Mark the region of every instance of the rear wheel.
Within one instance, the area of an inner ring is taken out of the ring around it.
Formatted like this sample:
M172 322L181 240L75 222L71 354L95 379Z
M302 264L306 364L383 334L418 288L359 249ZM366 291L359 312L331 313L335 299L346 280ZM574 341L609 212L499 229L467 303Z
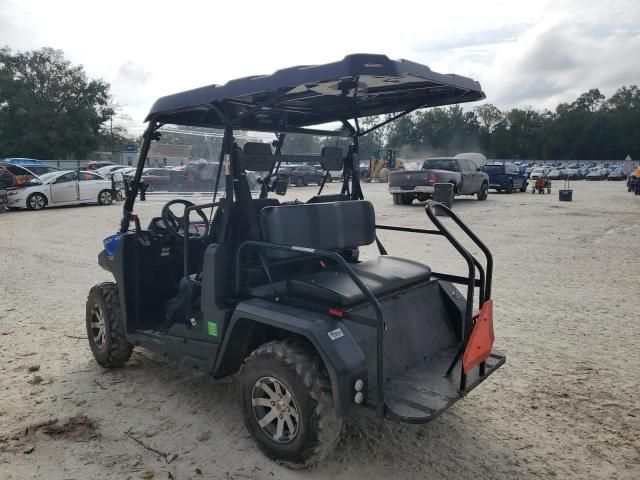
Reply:
M32 210L40 210L44 208L47 204L47 200L45 196L41 193L36 192L30 195L27 199L26 203L27 209Z
M400 194L400 201L402 205L410 205L413 203L414 197L410 195L402 194Z
M302 177L298 177L296 180L295 184L298 188L299 187L305 186L305 183Z
M334 408L330 382L321 360L311 347L296 338L266 343L254 351L245 361L239 373L239 382L241 406L246 427L255 439L260 449L269 457L289 467L301 468L317 462L326 456L339 440L342 422Z
M98 198L98 203L101 205L110 205L113 201L113 195L111 191L109 190L104 190L99 193Z
M90 347L96 361L102 366L108 368L123 366L130 357L133 347L126 339L124 322L122 318L117 285L111 282L106 282L94 286L89 293L86 305L86 326Z
M384 183L388 182L388 178L390 171L389 169L385 167L380 170L378 174L379 181Z
M528 185L524 182L523 181L521 188L520 187L520 192L526 192L527 186Z
M483 183L481 187L480 191L477 192L477 199L481 201L483 201L487 199L488 195L488 185L487 183Z
M508 185L506 187L505 192L508 194L512 194L514 189L513 181L510 181Z
M393 202L394 205L398 205L401 204L401 198L400 200L401 195L399 194L392 194ZM630 192L630 189L629 190Z

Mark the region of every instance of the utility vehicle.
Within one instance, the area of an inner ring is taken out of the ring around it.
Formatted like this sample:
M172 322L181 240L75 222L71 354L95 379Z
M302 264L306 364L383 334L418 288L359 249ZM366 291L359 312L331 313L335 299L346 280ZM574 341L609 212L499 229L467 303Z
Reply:
M266 76L249 77L159 98L150 110L135 176L124 203L122 220L117 233L105 239L98 263L113 274L115 283L101 283L91 288L86 305L86 326L91 349L98 363L106 367L124 366L136 345L209 373L216 379L237 373L240 406L246 426L267 456L295 468L321 460L339 440L343 419L369 409L382 418L409 423L429 422L482 382L506 361L504 355L492 349L492 258L488 249L450 209L442 209L484 254L482 263L468 252L428 204L425 212L436 228L409 228L376 224L374 206L363 198L359 175L358 142L361 136L416 109L484 99L479 83L464 77L434 73L428 67L404 60L393 61L382 55L358 54L330 64L288 68ZM180 199L170 200L145 228L133 209L151 142L159 139L164 124L217 128L225 131L216 182L224 181L224 194L213 195L212 202L199 205ZM306 159L280 153L288 133L351 138L349 148L325 147L317 160L325 171L343 169L341 194L318 194L305 203L279 201L268 194L285 192L289 178L277 175L281 162L300 163ZM389 230L413 236L439 236L449 241L466 263L466 276L435 272L422 263L389 255L376 233ZM246 143L241 150L233 139L236 131L276 132L274 144ZM245 172L266 171L258 198L252 198ZM359 247L376 243L380 256L366 261L359 260ZM385 116L377 125L364 130L358 120L363 116ZM453 284L462 284L463 294Z

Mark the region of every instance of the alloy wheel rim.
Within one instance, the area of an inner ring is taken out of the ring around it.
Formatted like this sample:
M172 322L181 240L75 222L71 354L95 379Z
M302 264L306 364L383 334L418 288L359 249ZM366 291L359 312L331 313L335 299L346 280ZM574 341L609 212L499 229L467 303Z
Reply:
M100 196L101 201L104 203L105 203L111 200L111 194L108 192L102 192Z
M281 444L286 444L292 442L298 434L299 428L299 410L291 393L280 381L272 377L262 377L256 381L252 390L252 407L255 418L262 431L272 440Z
M92 309L91 316L91 335L94 343L98 349L103 350L105 346L106 340L106 325L105 321L104 314L98 305L94 305Z
M30 205L35 209L41 209L44 205L44 199L39 195L35 195L31 198L30 203Z

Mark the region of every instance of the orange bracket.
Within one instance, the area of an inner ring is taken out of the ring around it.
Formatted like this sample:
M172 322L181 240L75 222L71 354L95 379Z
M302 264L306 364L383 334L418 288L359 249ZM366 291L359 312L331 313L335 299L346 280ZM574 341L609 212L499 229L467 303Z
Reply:
M462 363L463 370L465 375L474 367L485 362L491 353L492 347L494 341L493 318L493 300L487 300L482 306L476 318L466 347L463 354Z

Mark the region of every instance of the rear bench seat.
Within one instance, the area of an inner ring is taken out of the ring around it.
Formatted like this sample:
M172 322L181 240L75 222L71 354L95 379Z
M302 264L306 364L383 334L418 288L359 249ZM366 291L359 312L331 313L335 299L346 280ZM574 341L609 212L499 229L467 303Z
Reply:
M368 245L375 241L375 216L373 206L369 201L357 200L327 203L288 205L262 208L259 217L262 237L265 242L335 251ZM316 272L297 275L287 280L287 295L332 306L349 306L365 300L365 296L342 268L336 265L330 265ZM408 287L413 284L429 280L432 271L427 266L411 260L390 256L381 256L375 259L351 264L352 268L374 295L378 296ZM282 259L295 254L267 249L265 255L273 259Z

